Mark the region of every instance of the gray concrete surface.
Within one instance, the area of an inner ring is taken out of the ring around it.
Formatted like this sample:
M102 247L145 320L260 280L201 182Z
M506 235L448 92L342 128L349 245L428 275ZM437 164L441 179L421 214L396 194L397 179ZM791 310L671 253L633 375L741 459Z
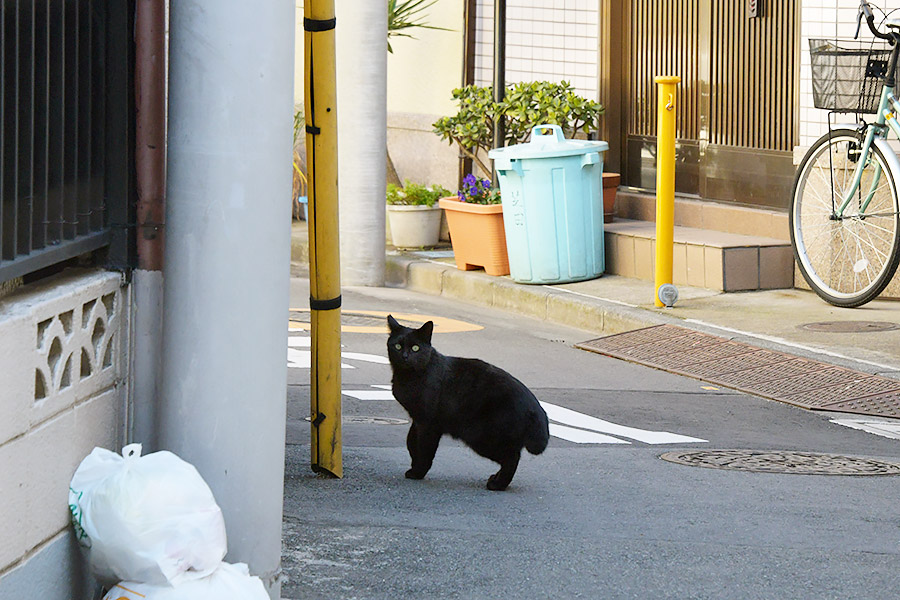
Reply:
M624 443L577 444L554 435L544 455L525 455L510 490L501 494L484 490L484 480L496 467L453 440L442 440L433 469L422 482L402 478L410 460L404 443L408 424L375 424L345 419L343 442L345 477L340 481L317 478L309 469L309 372L292 368L289 381L283 552L285 598L456 598L460 599L533 598L888 598L894 586L899 533L894 519L897 477L851 477L740 472L682 466L658 460L664 451L726 448L822 452L900 460L898 440L842 426L832 420L839 415L801 409L643 366L576 349L573 344L593 335L581 329L529 318L505 308L462 302L449 295L428 295L401 288L345 288L342 311L350 317L369 311L435 315L478 324L483 330L435 333L435 346L446 354L485 358L518 376L544 402L627 427L692 436L698 441L650 444L625 436ZM392 398L356 399L352 390L373 390L390 382L390 366L361 359L385 353L386 331L372 327L370 331L342 333L347 369L342 370L344 416L404 419L406 413ZM297 307L309 296L302 270L296 268L291 293ZM301 348L309 332L293 330L294 347Z

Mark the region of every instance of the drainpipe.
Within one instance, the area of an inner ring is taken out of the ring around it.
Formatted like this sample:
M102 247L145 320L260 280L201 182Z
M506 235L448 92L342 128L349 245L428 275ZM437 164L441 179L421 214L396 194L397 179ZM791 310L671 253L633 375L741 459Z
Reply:
M165 0L138 0L136 7L135 34L136 138L137 214L138 233L137 238L138 269L161 271L163 263L165 207L165 121L166 83L165 28Z
M166 58L165 38L166 16L165 0L137 0L135 8L135 76L136 146L135 150L137 207L137 229L136 240L138 264L133 274L133 290L131 298L132 338L132 378L128 441L143 443L146 453L156 449L156 403L159 385L162 309L162 273L164 244L165 196Z
M477 9L477 0L465 0L464 13L463 42L463 59L461 84L463 87L475 84L475 73ZM471 172L473 167L472 160L459 150L458 189L462 189L464 177Z
M494 57L493 66L493 102L501 102L505 96L505 68L506 46L506 0L494 0ZM493 138L493 148L500 148L504 146L505 132L505 124L500 118L494 123ZM492 180L495 187L498 183L496 170L492 165Z

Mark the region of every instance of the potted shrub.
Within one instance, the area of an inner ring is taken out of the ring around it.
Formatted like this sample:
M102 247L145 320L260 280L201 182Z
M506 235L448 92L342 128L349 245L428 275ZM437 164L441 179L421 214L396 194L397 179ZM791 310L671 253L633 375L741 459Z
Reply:
M500 103L493 102L491 86L468 86L453 90L453 98L458 101L459 111L454 115L441 118L433 124L434 132L443 139L456 144L459 148L486 177L492 174L486 157L493 144L493 125L499 119L505 126L505 145L525 143L534 125L542 123L560 125L566 138L593 136L597 132L600 118L605 109L601 104L577 95L569 82L522 82L507 87L504 99ZM619 174L605 173L603 178L604 188L604 215L612 218L615 191L619 184Z
M404 248L432 247L439 243L441 219L441 208L435 205L439 199L450 194L449 190L440 186L427 186L406 181L404 187L388 183L386 191L387 214L389 221L393 246Z
M497 276L510 274L500 194L498 189L492 188L490 180L477 178L469 173L464 179L462 188L455 197L440 198L439 204L446 214L455 261L459 270L471 270L482 267L487 274Z

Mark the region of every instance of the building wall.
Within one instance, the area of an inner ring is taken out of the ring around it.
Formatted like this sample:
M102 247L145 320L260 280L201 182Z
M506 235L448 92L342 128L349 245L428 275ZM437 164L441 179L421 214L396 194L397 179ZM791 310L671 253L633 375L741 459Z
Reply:
M118 274L98 270L72 271L19 289L0 300L0 495L3 542L0 546L0 600L36 597L63 600L93 597L92 582L85 572L69 524L68 485L78 464L96 445L118 450L124 438L124 378L127 371L127 290Z
M856 27L856 17L859 4L857 0L802 0L800 91L800 127L799 144L795 152L795 162L799 162L808 147L817 139L827 131L827 111L815 108L813 103L809 43L809 38L852 38ZM864 23L859 39L870 40L871 36ZM853 115L838 115L838 122L853 122Z
M596 100L598 92L599 0L507 0L507 48L505 80L508 84L523 81L569 81L579 95ZM490 86L493 76L493 20L494 4L492 0L478 0L476 47L476 84Z

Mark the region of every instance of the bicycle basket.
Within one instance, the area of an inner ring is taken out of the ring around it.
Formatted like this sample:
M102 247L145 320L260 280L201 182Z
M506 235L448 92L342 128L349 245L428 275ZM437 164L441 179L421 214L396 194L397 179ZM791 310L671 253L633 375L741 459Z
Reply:
M839 112L862 113L874 114L877 110L882 90L881 78L886 73L891 51L890 46L885 43L856 40L810 39L810 48L814 107Z

